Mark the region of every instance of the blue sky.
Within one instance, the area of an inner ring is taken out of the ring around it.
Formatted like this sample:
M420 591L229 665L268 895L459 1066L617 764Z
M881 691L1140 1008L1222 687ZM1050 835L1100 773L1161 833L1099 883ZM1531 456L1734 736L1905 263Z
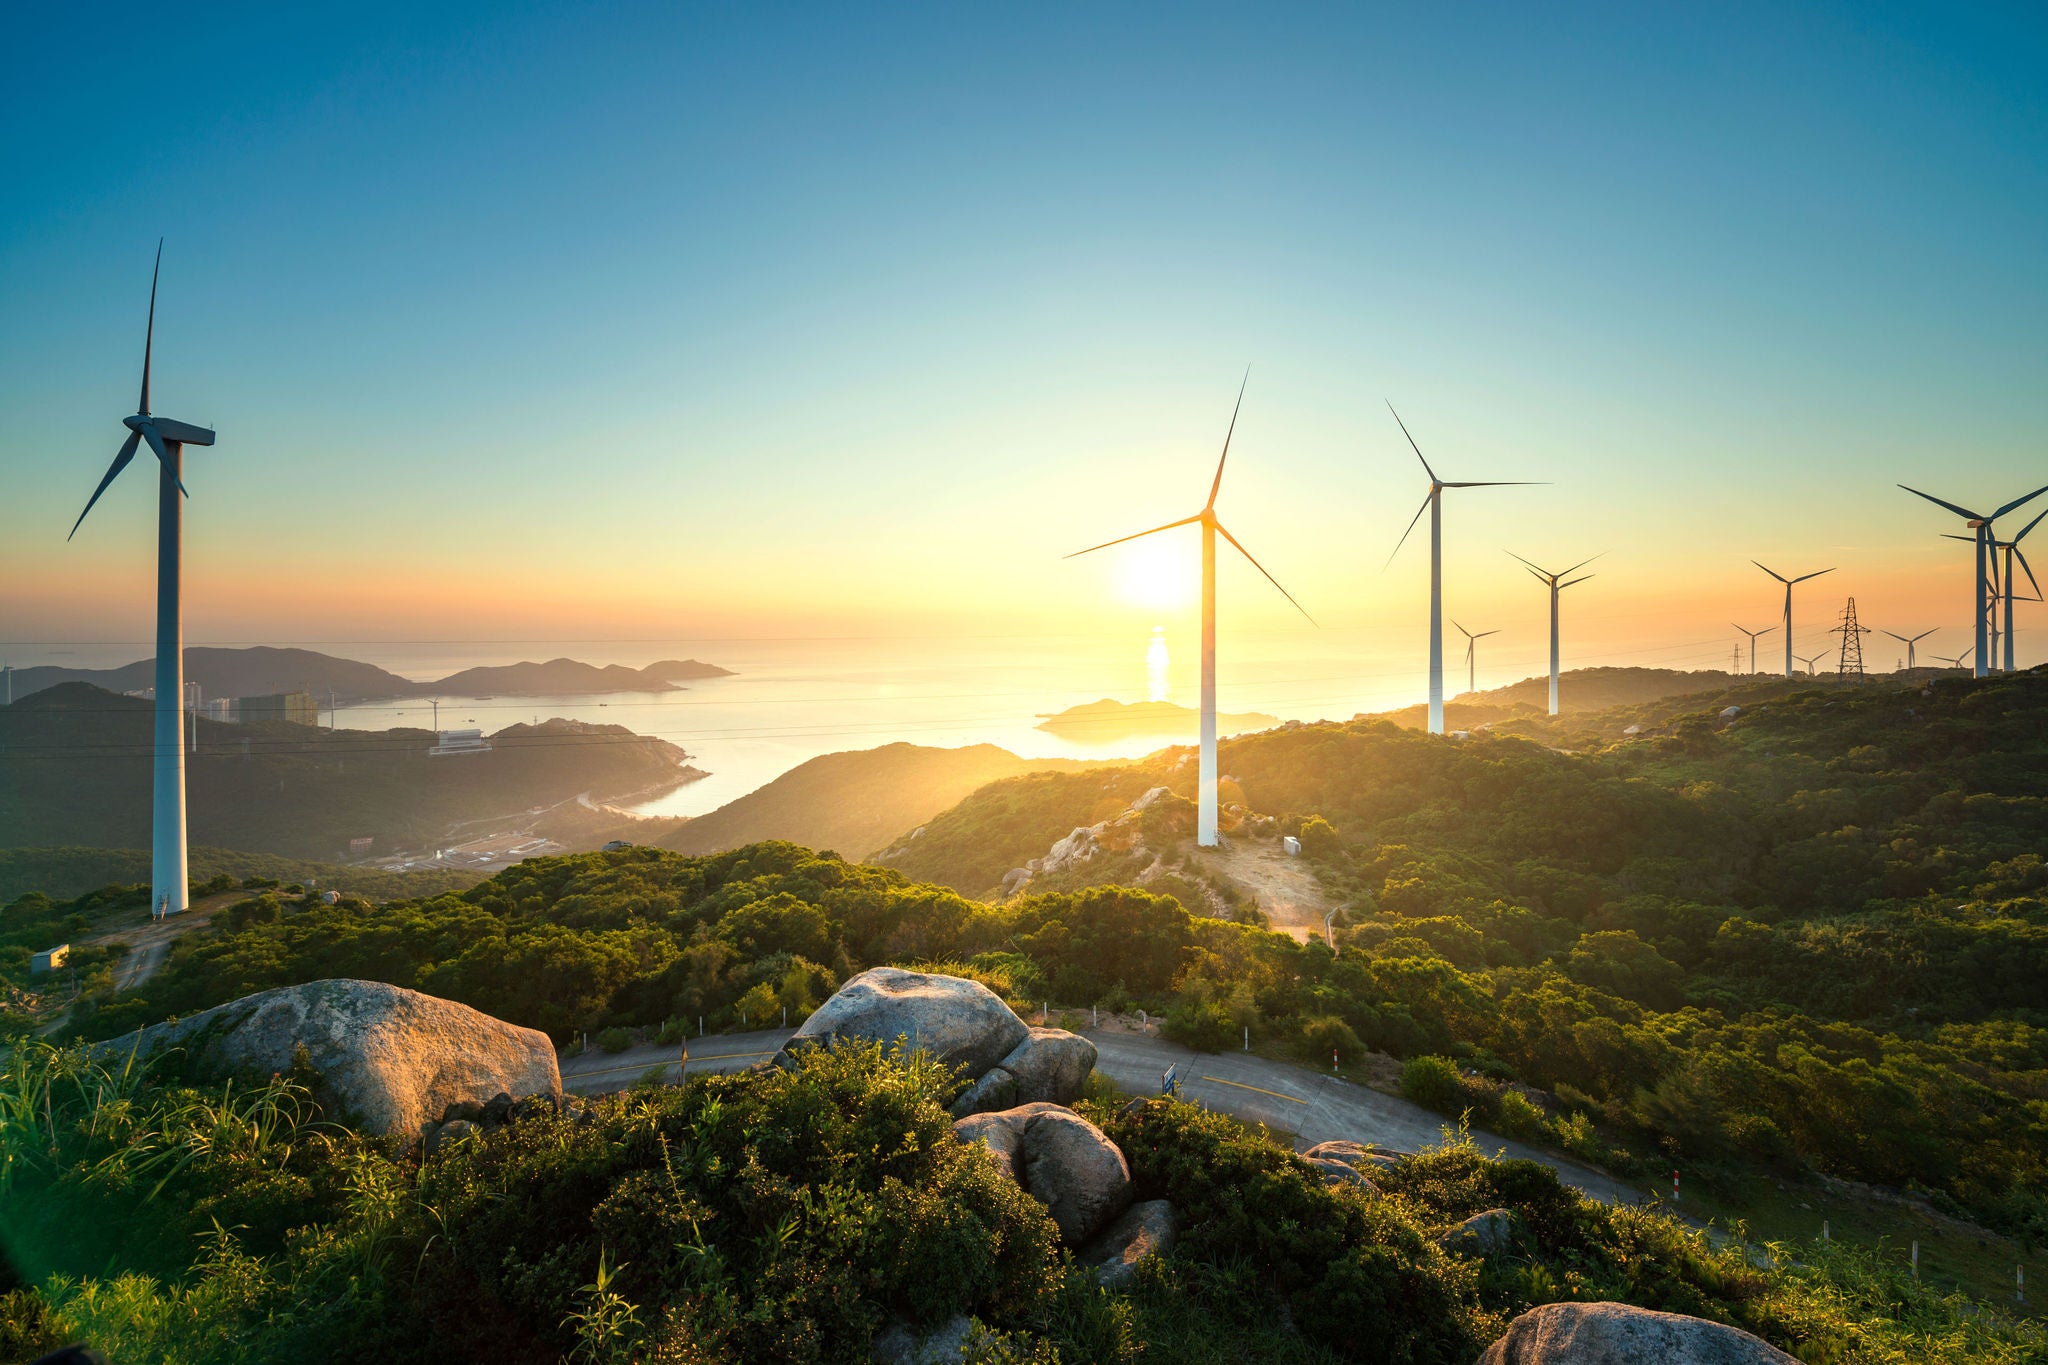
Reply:
M155 406L220 428L220 445L192 455L192 638L307 639L438 628L549 639L596 620L623 633L1133 623L1161 609L1114 592L1118 565L1061 565L1063 551L1194 510L1243 365L1254 367L1225 507L1230 524L1334 631L1411 630L1423 557L1379 569L1423 489L1383 404L1391 396L1446 477L1551 478L1552 489L1474 494L1450 514L1451 592L1481 614L1528 607L1500 549L1567 561L1607 548L1613 643L1701 634L1775 602L1747 558L1829 562L1894 614L1958 629L1968 576L1940 518L1890 486L1923 480L1958 501L1998 502L2048 478L2048 18L2035 7L733 7L221 7L203 16L45 7L15 18L23 56L0 98L0 405L12 418L0 445L0 639L133 638L144 632L153 506L139 464L67 548L62 538L114 449L133 401L150 252L166 236ZM1286 604L1245 576L1225 588L1246 629L1287 631Z

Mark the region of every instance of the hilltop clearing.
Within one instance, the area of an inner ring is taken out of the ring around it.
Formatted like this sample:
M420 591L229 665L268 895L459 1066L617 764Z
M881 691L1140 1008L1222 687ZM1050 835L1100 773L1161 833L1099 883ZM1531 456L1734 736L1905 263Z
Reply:
M1198 710L1162 701L1130 703L1107 699L1075 706L1043 718L1037 728L1074 741L1104 743L1133 738L1195 738L1200 723ZM1276 717L1258 713L1218 713L1218 733L1227 734L1270 728L1280 723Z
M664 660L639 669L618 665L597 666L565 658L466 669L439 680L414 681L376 666L304 649L257 646L242 648L190 647L184 653L185 677L208 698L264 695L304 690L341 703L420 696L573 695L672 690L680 682L731 675L730 670L695 660ZM154 661L147 659L110 669L78 669L55 666L19 668L12 671L12 696L16 702L61 684L84 683L120 694L154 688Z
M489 737L488 751L435 754L436 736L423 730L336 731L279 722L230 725L198 719L187 765L191 839L196 843L314 859L344 857L352 839L369 838L372 856L431 845L462 822L521 813L590 792L604 800L670 788L696 775L681 748L616 727L561 720L508 727ZM0 826L17 845L148 846L152 704L71 682L0 709Z
M1071 771L1093 765L1074 760L1023 759L992 744L940 749L899 742L874 749L832 754L809 760L753 792L648 841L684 853L708 853L774 838L863 858L886 839L951 806L990 781L1028 771Z

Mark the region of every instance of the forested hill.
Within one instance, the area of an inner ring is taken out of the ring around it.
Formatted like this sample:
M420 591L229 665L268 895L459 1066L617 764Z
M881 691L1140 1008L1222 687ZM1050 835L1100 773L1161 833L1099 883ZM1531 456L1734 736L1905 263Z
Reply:
M371 837L377 853L432 843L455 821L492 817L571 799L588 790L598 799L617 798L684 780L687 755L677 746L620 728L560 720L509 727L492 736L490 752L433 757L434 736L425 730L337 731L280 722L230 725L200 719L188 764L190 838L197 844L315 859L333 858L356 837ZM0 709L0 825L10 846L148 847L153 704L70 682Z
M1075 760L1025 760L993 744L941 749L899 742L873 749L830 754L809 760L762 787L680 827L656 841L661 846L688 853L709 853L774 838L860 858L880 848L886 839L950 807L989 782L1028 771L1076 769L1087 765Z
M1976 1211L2048 1234L2048 1126L2034 1098L2048 1090L2048 669L2025 674L1809 688L1721 717L1725 693L1626 740L1571 754L1498 734L1434 738L1378 720L1296 727L1224 743L1220 759L1248 806L1301 835L1321 884L1350 907L1340 947L1365 959L1373 984L1333 1011L1366 1043L1399 1053L1442 1050L1580 1102L1601 1121L1701 1158L1807 1162L1838 1175L1946 1190ZM985 892L991 868L1024 862L1155 782L1192 795L1193 767L1177 752L1146 766L993 783L891 850L885 861L910 875ZM1265 837L1228 807L1224 825L1241 841ZM1133 875L1127 858L1101 860L1120 881ZM1237 1000L1222 976L1206 998Z
M304 649L263 647L234 648L188 647L184 653L186 681L198 684L206 698L263 695L307 689L325 699L331 694L341 702L413 695L419 688L410 680L373 665ZM19 703L34 694L65 683L88 684L120 694L154 687L154 659L146 659L111 669L76 669L43 665L12 671L12 698Z

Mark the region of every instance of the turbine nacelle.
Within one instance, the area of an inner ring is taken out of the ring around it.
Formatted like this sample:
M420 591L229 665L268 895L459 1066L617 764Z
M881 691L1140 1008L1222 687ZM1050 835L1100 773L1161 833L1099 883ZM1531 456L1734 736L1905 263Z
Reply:
M145 428L153 428L161 440L193 445L210 446L215 443L216 433L209 429L162 417L145 414L139 414L122 419L123 424L138 434L144 433Z

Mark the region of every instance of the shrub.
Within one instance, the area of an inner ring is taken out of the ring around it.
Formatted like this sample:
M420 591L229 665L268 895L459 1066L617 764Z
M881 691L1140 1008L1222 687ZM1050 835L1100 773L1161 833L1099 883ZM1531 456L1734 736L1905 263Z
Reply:
M1165 1015L1162 1030L1169 1039L1204 1052L1221 1052L1239 1042L1239 1030L1227 1008L1218 1001L1201 1001L1182 1004L1171 1008Z
M613 1027L602 1030L597 1036L597 1046L606 1054L615 1054L625 1051L632 1043L632 1037L628 1030L620 1027Z
M1301 1050L1305 1055L1318 1062L1334 1053L1341 1061L1351 1061L1363 1056L1366 1048L1350 1025L1340 1018L1333 1016L1318 1016L1304 1020L1300 1043Z
M1426 1055L1411 1058L1403 1065L1400 1077L1401 1094L1413 1102L1438 1111L1455 1114L1468 1106L1468 1091L1454 1062L1440 1056Z

